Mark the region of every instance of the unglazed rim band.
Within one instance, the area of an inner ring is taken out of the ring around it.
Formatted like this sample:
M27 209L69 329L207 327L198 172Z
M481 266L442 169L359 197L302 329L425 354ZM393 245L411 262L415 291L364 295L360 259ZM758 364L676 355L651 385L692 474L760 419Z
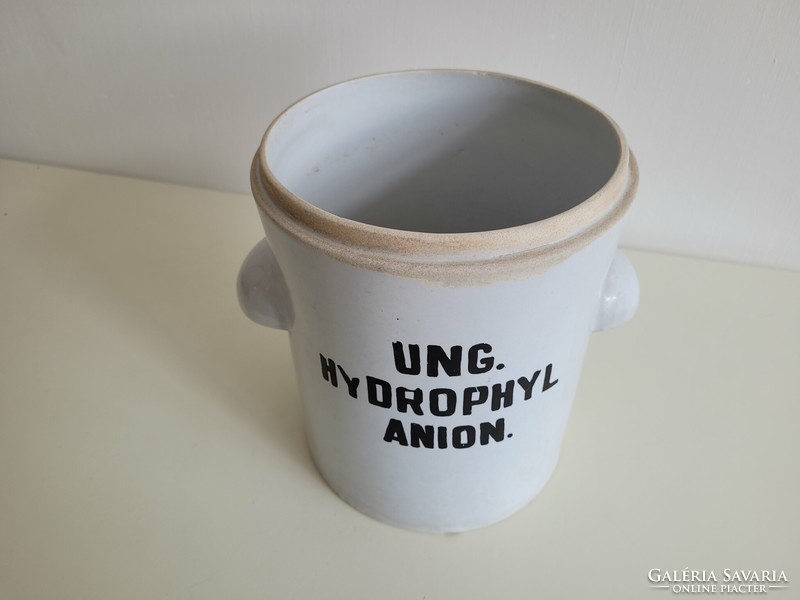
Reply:
M254 158L251 171L251 186L258 205L269 219L291 236L341 261L359 267L396 274L435 279L450 278L491 265L498 275L510 270L529 270L554 264L587 245L617 223L627 211L634 197L638 181L638 168L623 134L615 122L598 108L564 91L529 80L503 74L474 71L426 70L380 74L351 80L325 88L300 100L282 112L270 125ZM532 223L496 230L462 233L434 233L400 230L367 224L332 214L304 200L283 185L271 169L266 158L270 135L278 122L293 108L315 94L369 78L417 75L427 73L460 73L503 78L556 92L600 115L612 127L619 145L619 159L614 171L602 187L581 203L557 215Z

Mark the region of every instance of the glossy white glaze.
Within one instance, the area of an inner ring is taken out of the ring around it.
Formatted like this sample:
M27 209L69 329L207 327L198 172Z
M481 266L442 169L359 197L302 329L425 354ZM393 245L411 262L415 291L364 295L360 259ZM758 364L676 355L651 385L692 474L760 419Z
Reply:
M311 452L323 477L340 496L366 514L401 527L435 532L462 531L495 522L525 505L545 484L555 466L590 331L616 326L632 316L639 298L635 274L623 255L615 255L623 214L631 202L636 180L635 165L616 126L598 111L563 93L513 78L469 72L428 72L380 76L343 84L303 100L275 122L254 162L254 191L271 250L262 241L246 259L239 277L239 296L245 313L258 323L289 330ZM441 171L425 162L454 148L449 142L416 156L413 141L431 135L435 122L450 123L456 113L474 147L462 165ZM382 135L388 166L409 155L413 167L377 168L372 151L342 150ZM503 213L509 227L494 228L501 222L479 216L487 212ZM571 152L548 150L560 146L577 148L583 158L570 162ZM342 117L343 97L358 109ZM325 171L333 172L324 184L310 183ZM420 205L420 189L432 194ZM553 168L536 167L551 159ZM435 204L444 197L445 211Z

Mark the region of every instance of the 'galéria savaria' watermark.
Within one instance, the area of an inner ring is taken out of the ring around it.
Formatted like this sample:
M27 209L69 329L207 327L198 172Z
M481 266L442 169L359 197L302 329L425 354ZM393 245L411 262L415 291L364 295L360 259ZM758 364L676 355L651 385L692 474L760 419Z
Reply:
M648 571L647 576L651 588L668 590L675 594L765 594L771 591L787 590L790 586L784 570L754 570L725 568L720 571L710 570L698 570L686 568L682 570L672 570L653 568Z

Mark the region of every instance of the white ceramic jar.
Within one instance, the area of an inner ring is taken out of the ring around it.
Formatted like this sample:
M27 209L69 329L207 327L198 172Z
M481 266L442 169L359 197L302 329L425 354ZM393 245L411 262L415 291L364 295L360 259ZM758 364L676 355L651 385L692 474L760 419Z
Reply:
M555 467L590 331L617 325L631 317L638 303L638 283L629 262L616 251L622 218L633 200L637 179L636 163L618 126L599 110L562 91L510 76L472 71L423 71L377 75L335 85L300 100L273 121L253 161L252 186L267 237L247 257L239 276L239 297L245 313L258 323L288 330L305 414L310 450L322 476L344 500L376 519L407 528L438 532L464 531L503 519L530 501L544 485Z

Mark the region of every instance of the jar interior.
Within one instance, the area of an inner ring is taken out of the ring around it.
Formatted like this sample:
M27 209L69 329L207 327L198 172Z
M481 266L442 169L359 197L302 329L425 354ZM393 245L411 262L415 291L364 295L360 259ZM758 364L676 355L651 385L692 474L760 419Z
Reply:
M611 178L621 158L620 138L611 122L597 110L561 92L516 79L491 74L435 71L391 74L355 80L318 92L295 104L275 122L266 140L266 161L274 176L299 198L337 216L380 227L430 233L461 233L497 230L536 222L561 214L591 197Z

